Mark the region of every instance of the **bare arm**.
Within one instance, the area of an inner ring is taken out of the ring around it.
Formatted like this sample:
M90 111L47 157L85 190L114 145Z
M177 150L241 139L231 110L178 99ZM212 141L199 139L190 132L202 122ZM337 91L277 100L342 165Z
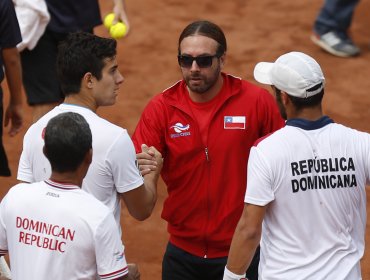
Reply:
M153 147L148 147L144 144L142 147L142 153L137 154L138 161L140 170L144 178L144 184L136 189L121 194L130 214L135 218L140 221L144 220L150 216L157 200L157 185L161 170L163 165L163 161L161 153Z
M233 237L227 263L227 269L232 272L239 275L245 274L245 273L251 262L254 255L256 249L260 241L261 236L262 222L265 214L265 210L266 206L259 206L248 204L246 204L242 215L239 221Z
M129 269L128 278L126 279L131 280L140 280L140 273L137 265L133 263L129 264L128 265L128 271Z
M124 276L118 278L112 279L115 280L140 280L140 273L136 264L132 263L128 264L128 274L127 274ZM0 280L2 280L1 277Z
M9 121L11 124L9 131L9 136L15 136L20 130L22 126L23 122L22 99L22 82L21 65L19 53L16 47L12 48L8 48L2 49L2 54L6 76L10 94L9 103L5 111L4 125L8 127Z
M5 255L1 254L0 257L0 280L9 279L11 279L11 273L10 269L8 265L8 261L5 259Z

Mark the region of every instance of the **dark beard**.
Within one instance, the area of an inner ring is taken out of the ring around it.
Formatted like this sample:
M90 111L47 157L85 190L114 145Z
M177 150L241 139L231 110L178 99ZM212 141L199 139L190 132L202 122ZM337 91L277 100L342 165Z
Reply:
M221 70L219 64L216 70L215 68L215 70L214 75L211 77L207 79L202 76L201 74L197 73L191 74L187 80L186 78L186 83L188 87L191 91L196 93L201 94L206 92L215 85L219 76L219 74ZM190 85L189 80L193 78L201 78L204 83L202 86L195 86Z
M279 111L281 115L284 120L287 120L287 115L286 110L282 102L281 93L281 91L276 89L277 88L274 88L275 90L276 99L279 110Z

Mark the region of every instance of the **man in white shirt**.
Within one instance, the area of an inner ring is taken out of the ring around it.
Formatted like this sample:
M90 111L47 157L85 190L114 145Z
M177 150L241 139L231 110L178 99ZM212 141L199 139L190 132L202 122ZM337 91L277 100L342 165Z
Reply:
M75 112L81 114L88 122L92 131L94 155L92 163L82 185L82 189L90 193L104 203L113 211L117 224L120 225L120 197L124 200L130 215L139 220L143 220L150 216L157 198L156 187L162 165L162 159L160 153L153 148L143 147L152 156L146 167L151 166L151 170L141 172L146 175L142 177L136 163L136 156L133 144L126 130L105 120L96 114L97 109L102 106L110 106L115 104L123 78L118 68L116 56L116 41L109 38L102 38L92 34L83 32L71 33L59 47L57 63L57 68L62 90L66 96L64 103L56 107L41 118L28 129L23 142L23 149L19 164L17 179L21 181L32 183L49 178L51 170L50 164L42 153L43 139L43 131L48 121L53 117L63 112Z
M319 64L311 57L299 52L290 52L279 57L275 63L260 62L254 70L255 79L262 83L272 85L282 114L287 119L286 126L267 137L257 141L251 151L248 166L247 188L245 198L245 208L234 235L223 280L238 279L245 279L243 273L248 266L256 247L260 242L261 250L259 270L260 279L267 280L273 279L296 280L310 279L361 280L360 260L364 252L364 238L366 226L366 184L370 184L370 135L335 123L322 113L322 102L325 80Z
M113 215L109 208L91 195L81 189L82 182L89 168L93 156L91 131L85 119L77 113L67 112L58 115L50 120L47 125L44 133L45 143L43 150L52 167L52 172L50 178L44 181L29 184L21 183L11 188L0 204L0 256L9 252L12 274L12 279L57 279L68 279L72 280L85 279L95 280L97 275L102 279L139 279L138 271L134 270L134 275L128 275L128 267L125 259L124 248Z

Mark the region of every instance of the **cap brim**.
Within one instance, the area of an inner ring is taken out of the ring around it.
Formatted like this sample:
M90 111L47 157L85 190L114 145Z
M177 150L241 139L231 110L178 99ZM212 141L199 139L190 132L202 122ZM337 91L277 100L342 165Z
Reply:
M273 85L272 84L270 77L270 73L273 67L274 63L266 62L261 62L257 64L254 69L254 78L259 82L263 84Z

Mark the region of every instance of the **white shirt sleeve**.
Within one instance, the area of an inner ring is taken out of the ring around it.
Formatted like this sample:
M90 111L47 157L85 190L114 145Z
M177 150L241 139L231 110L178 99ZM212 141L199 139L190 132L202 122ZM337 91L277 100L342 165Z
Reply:
M111 169L114 178L114 183L118 192L121 193L127 192L140 186L144 183L144 180L140 173L139 169L137 165L135 149L131 139L125 130L124 130L122 134L119 136L110 149L108 153L107 158L108 164Z
M366 144L367 143L366 147L367 147L365 154L365 161L367 156L367 159L366 163L367 169L367 185L370 185L370 138L368 133L367 136L367 140Z
M30 158L30 148L28 140L28 133L26 133L23 140L23 148L19 162L17 175L17 179L24 182L28 182L31 183L35 181L34 178L32 170L32 164Z
M266 205L275 199L274 191L273 189L271 171L269 166L262 153L258 149L257 147L252 147L249 158L248 163L247 183L247 187L245 197L245 202L248 203L261 206L265 206Z
M124 251L124 247L122 243L121 238L117 230L117 226L112 214L110 212L99 226L95 234L95 248L97 268L98 273L101 279L113 279L124 276L128 273L128 269L127 264L125 257Z
M5 196L1 202L0 205L0 254L2 255L6 254L8 250L8 246L6 228L5 222L6 210L5 211L6 207L7 196Z
M22 37L22 42L17 45L18 50L21 51L27 48L31 50L35 47L40 38L44 32L48 23L50 19L50 15L47 9L45 1L41 0L35 0L31 1L23 0L13 0L14 5L20 28Z
M44 130L47 124L47 120L50 118L47 115L31 126L27 131L24 137L23 142L23 148L18 167L17 179L24 182L32 183L45 180L49 178L51 174L51 168L50 164L48 160L43 153L44 141L43 136Z

